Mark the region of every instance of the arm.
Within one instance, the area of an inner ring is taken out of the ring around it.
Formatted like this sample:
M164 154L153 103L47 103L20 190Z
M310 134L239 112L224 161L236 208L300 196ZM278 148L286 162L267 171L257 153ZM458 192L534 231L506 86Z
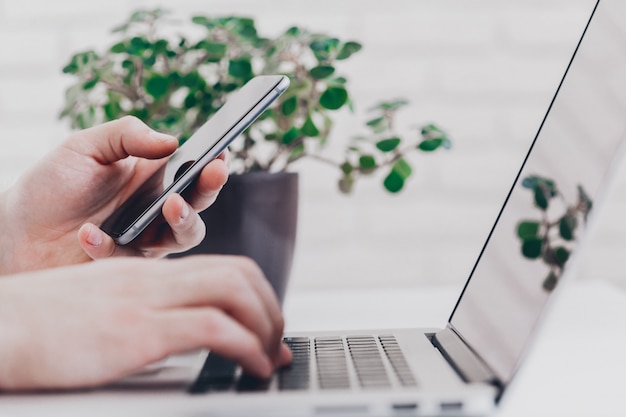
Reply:
M126 117L119 120L77 132L25 174L15 186L0 195L0 273L12 273L54 266L73 264L114 256L137 256L160 257L173 252L180 252L197 245L204 238L205 228L197 212L207 208L215 199L228 176L225 154L205 167L194 186L185 192L184 198L179 195L172 195L163 206L164 225L154 223L135 241L125 247L117 246L110 237L96 227L120 205L163 163L165 158L176 150L178 142L174 137L153 131L136 118Z
M256 264L242 257L194 256L179 260L149 260L134 258L116 258L99 262L21 274L0 280L0 391L79 388L105 384L138 370L169 355L199 348L207 348L238 361L246 371L261 377L268 377L275 367L292 360L288 348L281 343L283 320L277 300Z

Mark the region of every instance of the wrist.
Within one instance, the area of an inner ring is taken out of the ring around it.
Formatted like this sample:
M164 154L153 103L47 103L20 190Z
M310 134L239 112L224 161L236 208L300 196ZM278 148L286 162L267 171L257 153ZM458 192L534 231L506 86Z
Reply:
M9 190L0 192L0 275L4 275L12 272L11 264L13 259L12 250L13 245L10 243L14 240L10 228L11 220L9 219L7 207L8 203Z
M0 363L4 364L0 368L0 392L16 389L19 382L20 377L29 373L31 364L25 362L23 356L28 346L23 343L29 339L25 337L28 326L23 326L24 317L19 312L19 302L17 309L15 300L19 298L20 293L14 285L16 278L12 277L6 277L0 280L0 321L2 325L0 329Z

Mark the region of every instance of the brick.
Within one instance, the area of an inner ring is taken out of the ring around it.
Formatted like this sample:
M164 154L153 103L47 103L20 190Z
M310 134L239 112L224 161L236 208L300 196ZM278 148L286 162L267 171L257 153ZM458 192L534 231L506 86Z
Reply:
M26 113L34 111L47 111L51 113L58 113L63 104L64 94L64 86L60 84L58 78L47 77L38 79L28 78L24 78L8 80L0 78L0 108L8 109L12 112L21 112Z
M569 46L573 49L577 43L589 18L592 8L589 1L574 1L565 8L561 7L551 7L547 8L539 7L529 7L520 3L508 9L502 13L500 23L504 31L504 36L512 45L527 46L534 48L542 48L551 45L560 45Z
M102 19L106 16L111 16L118 15L129 9L127 1L121 0L109 0L105 2L87 2L79 0L56 0L52 2L44 0L30 0L26 2L18 0L4 0L4 7L5 15L8 20L14 20L60 22L67 22L75 24L87 24L94 19Z
M410 156L416 171L402 194L390 197L381 186L382 175L360 179L352 196L343 196L336 190L339 169L311 161L303 161L292 168L300 173L301 201L300 224L292 284L301 288L462 284L470 270L560 80L587 17L585 12L595 0L531 0L508 2L493 0L448 0L444 2L404 0L322 0L318 2L283 0L237 0L208 3L202 0L180 0L170 7L181 20L192 14L235 14L255 16L262 34L275 35L293 24L363 42L364 49L337 69L348 78L357 113L338 112L327 155L339 161L350 138L364 131L363 122L368 119L367 108L381 100L405 96L412 104L398 115L398 131L409 136L412 127L428 122L436 122L450 132L454 148L449 152ZM120 0L95 4L78 0L37 1L0 0L0 135L6 147L0 159L0 189L5 188L26 168L67 135L67 125L55 119L63 98L63 88L70 80L59 72L72 53L89 48L103 49L114 41L108 30L142 4ZM622 170L602 221L598 224L596 240L582 275L600 275L626 284L620 274L622 214L626 205L626 170Z
M0 68L10 66L19 68L37 65L44 68L50 64L55 62L58 43L55 37L44 31L21 29L8 30L5 28L0 28L0 45L2 45L2 54L0 54Z
M545 95L547 91L554 91L565 70L567 61L561 58L524 59L500 55L468 60L461 65L453 65L441 68L442 88L447 92L466 95L471 94L477 97L502 97L506 95L515 94L522 96Z

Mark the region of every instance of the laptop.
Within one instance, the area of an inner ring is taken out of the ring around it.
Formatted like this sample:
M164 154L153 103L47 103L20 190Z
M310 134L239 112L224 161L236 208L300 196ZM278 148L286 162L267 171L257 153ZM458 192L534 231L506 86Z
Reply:
M293 365L279 370L271 380L260 380L244 374L233 362L208 352L198 352L168 360L105 389L72 397L72 403L63 402L64 415L97 414L101 410L91 408L93 399L123 402L130 397L139 399L140 408L126 408L127 414L159 416L385 416L418 416L425 415L474 416L492 414L507 390L521 365L547 307L573 270L622 150L626 131L626 24L626 4L621 0L600 0L596 5L564 77L508 194L445 328L441 329L388 329L365 331L295 333L284 336L294 353ZM55 405L54 398L47 397L48 405Z

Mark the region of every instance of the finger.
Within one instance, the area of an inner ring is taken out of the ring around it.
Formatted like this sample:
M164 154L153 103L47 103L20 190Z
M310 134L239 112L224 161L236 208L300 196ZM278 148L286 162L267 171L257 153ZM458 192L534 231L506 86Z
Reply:
M111 237L104 232L98 227L90 223L86 223L79 228L78 235L79 245L88 256L94 260L103 259L116 256L138 256L142 255L139 251L129 246L118 246Z
M231 154L229 149L227 147L217 158L223 160L227 168L230 166L231 158Z
M178 260L169 260L159 264L159 275L163 278L158 286L144 285L145 289L130 295L138 297L154 308L164 309L186 307L209 307L217 308L227 313L259 337L266 352L274 358L277 352L276 327L282 325L282 317L273 317L267 308L265 301L252 282L261 278L243 274L239 264L233 262L227 257L214 257L196 256ZM155 275L144 278L152 283Z
M240 364L246 372L259 377L268 378L273 371L273 367L258 337L251 331L231 317L217 309L205 308L194 308L164 311L158 314L157 330L161 335L162 357L173 354L200 348L207 348L211 351L234 360Z
M220 191L228 179L228 172L227 163L222 159L219 158L212 161L204 167L199 176L189 189L186 190L184 194L185 198L195 211L201 211L209 207L216 199ZM228 159L228 156L223 157Z
M74 136L68 140L67 145L83 154L91 156L102 164L112 163L130 156L134 156L151 159L156 159L164 157L172 153L177 149L178 141L175 137L155 131L135 117L127 116L120 119L102 124L82 131L80 137Z
M293 359L293 355L289 347L283 342L280 343L279 359L277 365L279 367L283 367L288 365L292 363Z
M200 217L179 194L172 194L166 201L163 206L162 211L164 217L171 229L171 236L166 237L167 241L162 242L161 248L170 252L181 252L197 246L204 238L206 231L204 223Z
M279 347L284 329L284 320L278 299L272 287L257 263L248 258L234 256L232 260L239 263L240 267L244 269L246 275L252 277L256 277L256 279L251 279L251 284L255 289L264 305L272 325L272 334L270 337L271 344L269 350L272 361L276 366L280 358L280 352Z

